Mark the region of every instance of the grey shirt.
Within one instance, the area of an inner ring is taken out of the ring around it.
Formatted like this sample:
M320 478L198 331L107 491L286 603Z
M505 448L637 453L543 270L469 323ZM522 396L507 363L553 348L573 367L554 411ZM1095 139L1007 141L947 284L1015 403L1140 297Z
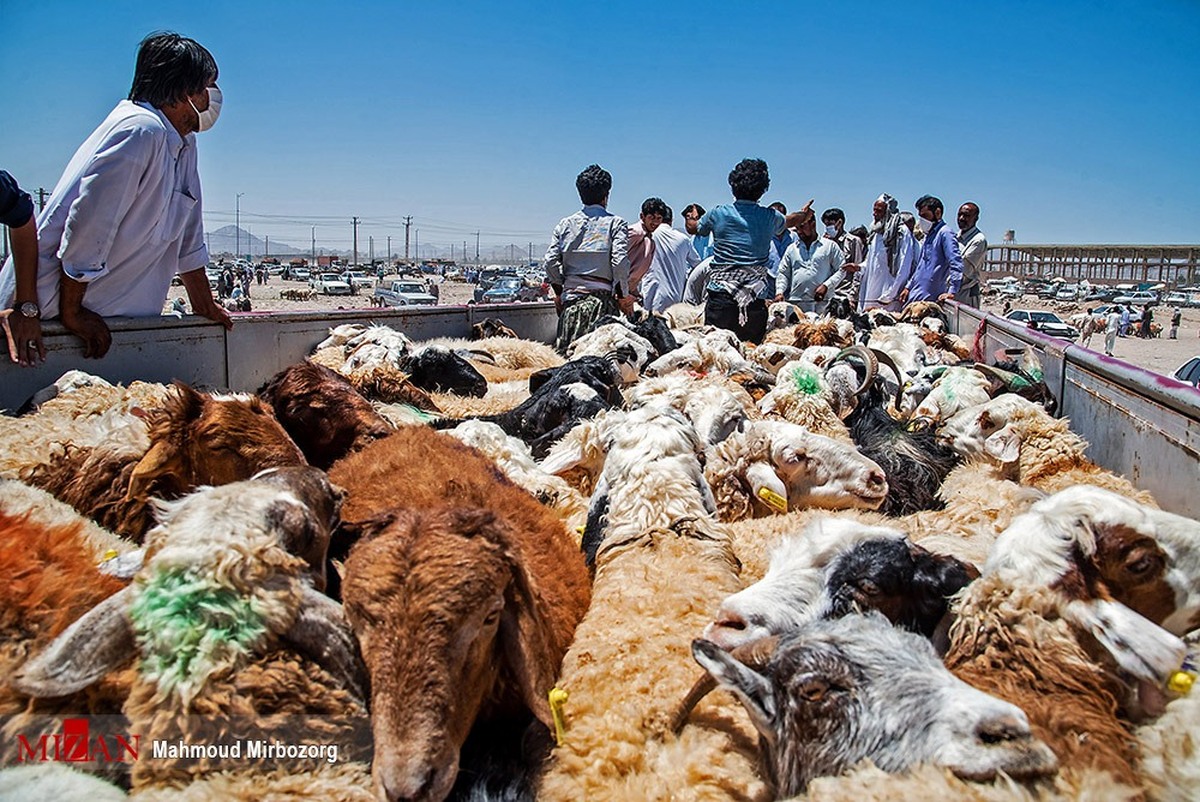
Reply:
M621 217L611 214L601 205L586 205L581 211L562 219L555 228L543 262L548 282L553 285L561 285L565 296L601 291L610 291L621 298L629 293L628 225Z

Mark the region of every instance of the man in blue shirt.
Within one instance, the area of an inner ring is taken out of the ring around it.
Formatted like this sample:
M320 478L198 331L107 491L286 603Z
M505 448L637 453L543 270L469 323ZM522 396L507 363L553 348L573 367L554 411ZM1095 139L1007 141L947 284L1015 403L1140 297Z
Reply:
M713 251L711 236L697 234L697 227L699 220L705 215L706 211L700 204L692 203L687 206L683 212L686 233L691 237L693 246L701 261L710 257Z
M770 182L767 164L762 159L744 159L729 173L728 180L736 202L723 204L707 212L696 225L698 235L713 234L714 253L708 276L705 323L733 331L741 339L760 344L766 332L767 310L765 299L769 284L768 268L773 240L811 213L809 206L786 218L776 210L761 206L758 201L769 187Z
M960 287L963 277L963 263L956 233L947 226L943 219L943 204L938 198L925 194L915 202L915 207L918 213L917 225L925 232L920 254L912 276L898 297L901 304L928 300L940 302L954 297Z

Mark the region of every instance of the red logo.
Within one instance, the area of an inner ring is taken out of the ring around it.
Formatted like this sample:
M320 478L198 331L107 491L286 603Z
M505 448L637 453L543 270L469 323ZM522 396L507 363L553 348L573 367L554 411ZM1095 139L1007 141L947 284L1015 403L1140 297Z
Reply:
M91 734L89 720L80 718L63 720L62 733L42 734L32 741L25 735L18 735L17 763L38 762L66 762L70 763L107 762L132 762L137 760L140 736L125 734Z

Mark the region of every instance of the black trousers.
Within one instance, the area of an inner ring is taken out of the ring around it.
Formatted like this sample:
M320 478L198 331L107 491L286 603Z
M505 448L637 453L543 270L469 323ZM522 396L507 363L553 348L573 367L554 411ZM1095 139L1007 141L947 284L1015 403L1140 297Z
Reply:
M760 344L765 337L768 318L767 306L765 300L757 299L748 305L745 325L739 324L739 315L737 303L730 293L709 290L705 308L705 323L732 331L742 340Z

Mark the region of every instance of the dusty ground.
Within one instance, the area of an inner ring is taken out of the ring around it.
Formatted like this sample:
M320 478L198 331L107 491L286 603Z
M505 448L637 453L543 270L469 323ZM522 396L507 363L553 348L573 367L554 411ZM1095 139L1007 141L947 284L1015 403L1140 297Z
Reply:
M1118 338L1114 356L1139 366L1160 373L1169 374L1193 356L1200 354L1200 309L1184 309L1178 340L1168 340L1170 312L1160 306L1155 313L1155 320L1164 326L1161 338L1145 340L1136 337ZM354 296L320 296L310 301L281 300L279 296L280 290L307 288L307 282L285 281L273 276L267 285L251 285L251 303L255 313L267 311L304 311L354 309L372 310L369 300L370 293L365 290ZM1043 301L1027 296L1012 305L1014 309L1046 309L1055 312L1066 321L1074 313L1084 311L1085 306ZM474 286L460 281L445 281L439 287L439 304L464 304L473 297ZM1002 302L985 298L984 309L1000 315ZM1094 335L1089 345L1094 350L1103 352L1103 335ZM166 307L177 297L186 297L182 287L172 287Z

